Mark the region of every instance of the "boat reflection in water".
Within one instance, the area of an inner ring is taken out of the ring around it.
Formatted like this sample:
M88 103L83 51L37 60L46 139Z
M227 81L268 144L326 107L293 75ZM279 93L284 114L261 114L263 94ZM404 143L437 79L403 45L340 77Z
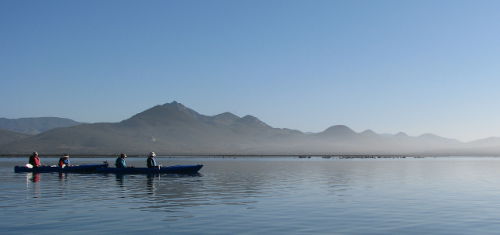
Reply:
M41 187L39 183L41 179L41 174L37 173L27 173L26 176L26 188L27 190L31 190L33 191L31 197L34 198L41 198Z
M69 174L45 173L42 180L41 189L44 194L65 200L68 196L81 198L85 201L93 202L97 200L103 209L126 208L132 210L160 213L161 220L177 220L181 218L196 216L195 211L200 210L204 211L213 206L234 206L249 209L255 209L259 200L267 200L269 193L278 190L286 190L282 184L276 184L282 177L288 180L293 179L289 173L276 175L273 171L266 171L262 169L263 165L259 162L246 162L236 164L222 160L220 163L210 166L210 172L192 175L173 174L87 174L73 173ZM285 167L280 162L278 167ZM270 167L277 170L276 166Z
M41 174L39 173L31 173L27 174L27 175L30 181L35 183L40 181L41 179Z
M130 201L131 209L154 212L170 212L163 214L166 220L175 220L181 217L187 217L192 216L189 212L191 207L210 206L221 204L246 206L247 208L251 209L256 201L255 197L263 197L263 186L266 180L265 178L247 178L245 183L235 183L234 178L228 177L219 178L202 174L188 175L155 174L143 175L118 175L113 176L117 188L120 192L118 197L122 200ZM106 175L105 175L102 177L111 177Z

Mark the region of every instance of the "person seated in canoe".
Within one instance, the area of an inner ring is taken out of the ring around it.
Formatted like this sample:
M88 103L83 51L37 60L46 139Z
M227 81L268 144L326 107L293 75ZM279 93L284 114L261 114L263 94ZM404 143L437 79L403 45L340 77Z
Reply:
M59 167L64 168L62 167L66 167L70 165L69 155L68 154L64 154L63 157L62 156L59 160L59 164L58 162Z
M155 158L156 156L155 152L151 152L148 157L147 162L147 167L150 168L159 168L159 166Z
M33 152L29 159L29 164L33 165L32 166L36 168L36 167L40 167L41 165L40 159L38 154L37 152Z
M125 159L127 156L126 154L122 153L121 153L119 157L116 160L115 164L116 168L125 168L127 167Z

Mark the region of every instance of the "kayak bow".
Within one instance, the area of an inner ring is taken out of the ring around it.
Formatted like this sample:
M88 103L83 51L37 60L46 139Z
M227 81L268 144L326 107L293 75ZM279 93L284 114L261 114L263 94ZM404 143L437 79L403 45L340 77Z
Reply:
M91 173L96 171L96 169L105 168L109 167L107 163L103 164L92 164L84 165L68 166L63 168L56 166L48 166L32 167L32 168L25 166L15 166L14 169L15 172L33 172L38 173L59 172L64 173L68 172L83 173Z

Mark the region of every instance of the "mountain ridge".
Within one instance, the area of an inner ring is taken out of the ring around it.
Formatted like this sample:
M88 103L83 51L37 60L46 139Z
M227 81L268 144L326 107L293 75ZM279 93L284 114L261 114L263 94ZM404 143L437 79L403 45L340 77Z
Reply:
M56 128L73 126L83 124L67 118L51 117L33 117L31 118L18 118L16 119L0 118L0 129L8 130L11 131L25 134L34 135Z
M31 135L15 132L8 130L0 129L0 146L6 144L8 144L15 141L29 137Z
M344 125L334 125L318 133L306 133L296 130L284 128L275 128L270 126L256 117L249 115L241 117L228 112L210 116L201 114L175 101L170 103L155 106L138 113L120 122L112 123L104 123L82 124L74 126L52 129L37 135L16 139L6 144L0 144L0 153L6 154L21 153L28 153L33 151L48 152L70 152L84 154L112 154L120 152L134 153L138 154L151 151L167 154L305 154L435 154L470 152L474 152L479 145L463 143L453 139L445 138L432 134L425 134L418 136L409 136L402 132L392 135L378 134L371 130L366 130L359 133ZM488 145L488 153L500 152L500 139L498 145Z

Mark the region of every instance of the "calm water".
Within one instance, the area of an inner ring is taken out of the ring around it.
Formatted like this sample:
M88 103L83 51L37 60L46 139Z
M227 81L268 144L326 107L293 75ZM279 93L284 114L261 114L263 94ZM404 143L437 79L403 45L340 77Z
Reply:
M29 173L13 173L13 165L25 165L25 159L15 158L0 158L0 226L2 234L28 234L35 231L44 234L62 233L82 234L90 232L98 233L143 234L163 233L176 234L333 234L420 234L424 233L441 234L498 234L500 230L500 159L491 158L357 159L345 159L251 158L160 158L163 165L200 163L205 165L198 176L177 176L165 175L149 177L145 175L127 175L123 176L92 174L67 174L47 173L36 175ZM72 164L97 163L107 159L72 159ZM128 165L143 166L146 159L128 158ZM57 159L44 158L41 162L55 164Z

